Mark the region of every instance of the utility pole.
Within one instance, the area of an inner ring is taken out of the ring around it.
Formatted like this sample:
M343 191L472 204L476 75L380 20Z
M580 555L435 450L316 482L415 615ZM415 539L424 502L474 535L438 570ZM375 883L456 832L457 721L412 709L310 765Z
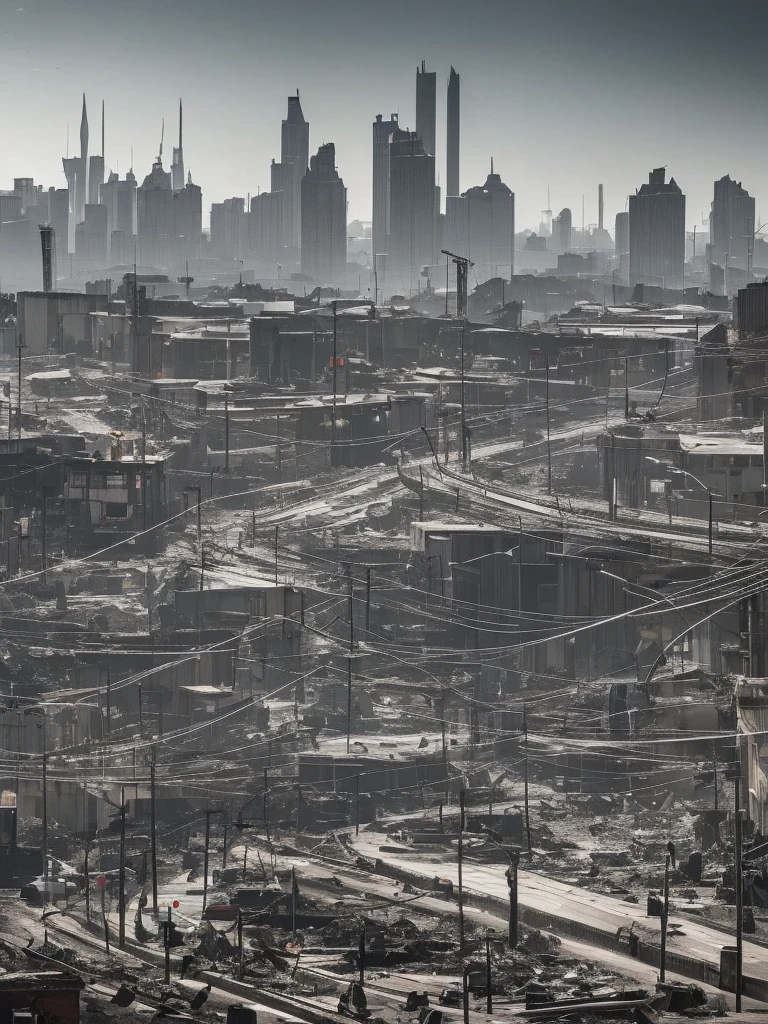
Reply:
M238 906L237 929L238 957L238 979L242 982L244 973L243 966L243 930L242 909Z
M460 330L460 404L461 411L460 416L461 442L462 466L466 471L467 461L466 411L465 404L465 325L462 323Z
M158 914L158 891L157 858L156 815L156 759L154 746L150 766L150 830L151 852L152 890L153 912Z
M458 840L458 901L459 923L459 955L460 961L463 960L465 944L465 931L464 912L463 889L463 837L465 822L465 793L463 789L459 793L460 807L460 830Z
M371 567L366 568L366 599L365 626L366 634L370 634L370 615L371 593Z
M624 410L625 420L629 419L629 389L628 366L628 357L625 357L624 362L625 376L625 408Z
M332 349L332 409L330 461L331 466L334 466L335 456L336 434L337 406L337 303L334 299L331 304L332 308L333 320Z
M741 789L741 774L734 779L734 833L736 922L736 954L735 977L735 1011L740 1013L742 1009L743 959L743 878L742 859L743 823L740 803Z
M47 799L47 764L46 735L45 726L43 726L43 739L44 747L42 757L42 797L43 809L42 832L42 847L44 879L44 887L43 902L45 905L49 878L48 861L48 822Z
M516 948L519 940L518 927L518 875L519 855L517 851L511 851L509 855L510 863L506 873L509 891L508 945L510 949Z
M661 982L665 982L666 964L666 947L669 909L669 871L671 859L671 855L667 853L665 859L663 902L661 918L660 966L659 977Z
M119 919L118 946L122 951L125 947L125 893L126 873L125 852L126 830L126 818L125 787L121 785L120 822L119 876L119 894L118 903Z
M552 495L552 476L551 453L550 420L549 387L549 358L547 354L545 362L546 377L545 390L546 412L547 459L548 471L548 494Z
M441 689L441 708L440 717L441 735L442 757L444 777L444 796L447 803L450 790L449 785L447 761L446 724L446 710L447 706L446 693L446 688Z
M43 584L47 586L47 570L48 560L47 556L48 546L48 496L49 488L45 486L42 489L42 517L41 562Z
M347 695L347 719L346 742L346 753L349 754L350 750L352 711L352 667L353 659L351 653L347 657L348 678Z
M281 445L280 422L280 414L276 413L276 467L278 482L278 484L282 484L282 462Z
M708 553L711 559L713 551L713 495L711 491L708 491Z
M275 571L275 585L278 586L278 572L279 568L278 555L279 533L279 525L275 525L274 549Z
M17 450L21 452L22 418L22 348L24 347L23 340L19 337L18 352L17 387L18 400L17 411L17 435L18 445Z
M527 711L525 702L523 705L523 724L524 746L524 792L525 820L528 855L531 856L532 852L529 810L529 771L528 748Z
M230 470L229 445L229 385L227 384L224 391L225 428L225 458L224 471L227 475Z
M354 594L353 590L354 582L351 565L349 569L348 586L349 625L349 650L351 655L354 649Z
M91 844L90 838L86 838L84 852L85 895L86 903L86 921L89 925L91 921L91 905L90 888L89 865L89 856Z
M110 738L111 736L111 670L109 664L107 666L106 695L106 715L107 733Z
M490 939L490 934L487 930L485 939L486 951L486 1011L489 1016L493 1013L492 996L491 944Z

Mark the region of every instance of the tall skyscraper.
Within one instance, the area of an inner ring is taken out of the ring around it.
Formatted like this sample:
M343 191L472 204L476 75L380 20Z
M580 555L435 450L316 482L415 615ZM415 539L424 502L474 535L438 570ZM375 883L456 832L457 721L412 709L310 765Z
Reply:
M460 195L460 76L451 66L447 90L447 112L446 197Z
M446 226L448 243L445 248L474 261L473 275L479 283L494 277L511 278L514 272L515 197L513 192L502 181L500 175L494 172L492 167L484 185L471 188L458 197L447 196L446 201Z
M666 182L665 168L657 168L650 173L648 182L629 198L629 268L630 284L644 284L679 290L684 286L685 234L685 196L673 178Z
M310 166L302 180L301 191L301 273L322 284L339 284L344 282L346 266L346 188L335 167L335 147L332 142L322 146L310 161Z
M373 160L372 164L373 176L372 215L372 255L383 254L388 251L390 204L390 155L389 150L390 138L394 132L398 130L398 115L394 112L388 121L384 121L382 115L378 114L373 124Z
M251 256L265 258L270 264L276 264L279 260L282 243L282 212L283 192L265 192L251 198L248 233L248 245Z
M104 101L102 101L101 122L101 153L91 156L89 160L88 187L88 203L92 205L101 203L100 194L100 189L104 182L105 162L104 154L105 138L105 112Z
M271 169L271 190L283 192L284 196L282 205L283 225L282 233L284 245L298 247L301 242L301 181L308 167L309 147L309 124L304 118L297 89L296 97L289 95L287 117L282 121L281 132L281 158L279 163L273 161Z
M245 199L241 197L234 197L217 204L212 204L210 218L210 238L213 248L220 257L227 259L241 259L244 255L247 242L248 228L245 210Z
M392 134L390 144L390 240L387 270L390 292L399 287L407 293L416 292L420 282L420 271L423 266L433 264L435 259L436 205L435 170L435 157L426 152L419 134L398 129Z
M425 153L433 157L436 152L436 72L426 72L424 60L420 68L417 67L416 82L416 133L422 140Z
M83 221L85 210L85 205L88 198L88 148L89 136L85 93L83 99L80 132L80 157L63 157L63 166L69 190L70 200L69 248L73 252L74 236L74 225Z
M108 206L109 231L118 230L134 236L137 232L136 194L137 188L137 181L133 171L129 169L124 180L120 180L116 172L111 172L108 180L102 187L102 193L104 204Z
M185 174L183 152L183 114L182 101L180 97L179 104L179 132L178 147L173 147L173 155L171 169L172 188L176 191L184 188L185 184Z
M553 219L552 226L552 247L555 252L562 254L571 250L572 242L572 214L570 208L565 208L561 210L559 215Z
M186 186L176 192L172 186L171 173L164 170L159 154L150 172L137 190L137 232L140 256L140 262L165 268L180 266L185 259L196 256L202 233L202 199L200 187L193 184L189 172Z
M728 267L736 267L744 271L751 272L751 261L754 248L755 216L755 200L740 183L731 179L728 174L714 182L714 194L710 215L710 262L725 267L727 257Z

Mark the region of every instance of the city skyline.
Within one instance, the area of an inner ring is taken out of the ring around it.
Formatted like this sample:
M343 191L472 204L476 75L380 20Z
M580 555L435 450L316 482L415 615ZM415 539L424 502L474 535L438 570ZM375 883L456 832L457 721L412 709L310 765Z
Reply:
M550 188L552 209L572 208L574 228L580 227L583 194L586 224L597 222L597 183L604 182L608 225L654 166L667 166L688 197L687 228L707 217L713 181L729 173L756 196L758 220L764 203L762 147L753 140L765 70L732 62L725 89L707 58L713 50L728 62L730 42L712 38L704 16L692 22L682 4L646 4L643 22L633 27L626 12L614 12L601 0L579 5L578 17L562 3L558 17L536 15L532 4L486 2L458 31L450 25L459 5L425 2L411 32L397 32L404 3L388 4L391 15L377 23L374 45L359 6L340 0L324 5L325 15L297 0L281 5L261 2L246 9L240 4L169 3L157 15L154 32L143 37L141 17L122 23L119 9L106 9L95 24L84 0L34 0L8 11L4 68L25 95L27 116L11 120L0 162L3 183L22 175L59 188L65 185L61 165L69 123L69 155L76 151L81 95L85 90L94 124L103 98L106 103L106 168L125 174L134 151L134 170L139 179L148 173L159 146L162 119L175 124L179 95L185 104L185 164L203 190L205 219L212 203L269 190L270 160L278 155L285 97L299 89L314 151L326 142L334 142L338 169L349 190L349 219L371 220L371 125L377 113L399 112L401 128L415 129L415 71L422 61L437 74L437 174L445 185L445 90L451 63L462 77L461 192L484 182L491 162L518 197L517 228L536 228ZM701 141L719 115L729 123L727 150ZM758 29L768 18L757 4L746 4ZM216 61L216 75L199 75L202 62ZM172 58L162 49L175 32L178 45ZM337 12L333 36L326 25L329 6ZM670 61L676 37L689 43ZM656 32L653 22L664 11L665 33ZM303 31L294 36L291 13L301 20ZM146 0L135 0L134 14L151 7ZM381 56L372 72L370 45ZM88 51L87 72L77 55ZM615 75L620 88L608 87Z

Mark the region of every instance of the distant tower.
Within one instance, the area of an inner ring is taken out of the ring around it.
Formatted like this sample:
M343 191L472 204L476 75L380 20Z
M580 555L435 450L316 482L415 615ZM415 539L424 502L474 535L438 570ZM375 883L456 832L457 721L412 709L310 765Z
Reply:
M389 150L390 136L399 129L398 114L393 113L389 120L384 121L382 115L378 114L373 124L373 159L372 163L373 175L372 217L372 255L387 254L390 216L390 165Z
M417 67L416 86L416 134L422 139L425 154L435 156L436 124L436 72L426 72L424 60L420 68Z
M182 190L185 186L185 174L183 152L183 114L182 101L180 97L179 104L179 136L178 147L174 147L171 169L172 183L172 187L174 191Z
M91 156L89 160L88 187L88 204L100 204L100 189L104 182L105 160L104 155L105 133L105 110L104 101L102 101L101 124L101 154Z
M420 281L421 268L435 263L435 242L438 208L436 201L435 176L435 157L426 152L419 134L399 129L392 133L390 141L390 233L387 272L390 281L409 292L415 292Z
M80 132L80 156L75 177L75 201L74 206L75 222L79 223L83 221L85 213L85 205L88 198L88 153L89 133L85 93L83 99Z
M296 96L289 96L287 116L281 123L281 158L279 163L273 161L271 168L271 191L283 193L282 212L283 224L281 233L284 245L299 247L301 243L301 182L309 163L309 124L303 116L298 90Z
M638 283L676 290L682 289L684 281L685 237L685 196L673 178L667 183L665 170L662 166L651 171L648 182L629 198L629 283L633 286Z
M51 292L55 290L56 282L56 264L55 229L49 224L39 226L41 240L43 289L44 292Z
M301 182L301 273L321 284L343 284L345 280L346 260L346 216L347 192L335 166L335 148L333 143L327 143L320 147L317 154L311 157L309 167Z
M604 195L603 184L599 184L598 189L598 230L602 232L604 227Z
M572 243L572 212L568 207L561 210L559 215L553 219L552 226L552 232L553 248L556 253L565 253L570 251Z
M446 196L458 196L460 192L460 77L451 66L448 83L447 94L447 151Z

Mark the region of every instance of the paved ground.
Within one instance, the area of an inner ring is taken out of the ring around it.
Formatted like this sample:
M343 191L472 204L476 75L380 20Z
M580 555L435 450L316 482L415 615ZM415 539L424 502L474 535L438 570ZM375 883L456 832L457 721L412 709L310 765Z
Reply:
M658 938L658 922L645 916L643 907L565 884L522 869L519 874L519 898L522 906L581 922L613 936L620 927L628 928L634 923L636 933L652 941ZM353 845L361 854L371 859L379 858L405 869L431 877L438 875L449 877L457 885L457 870L455 857L428 853L403 846L402 853L381 852L379 846L384 843L390 851L396 846L384 834L362 833ZM701 924L685 921L680 936L668 937L668 949L715 966L719 965L721 948L732 943L726 934ZM509 897L503 866L466 863L464 868L463 885L468 892L490 895L505 900ZM768 950L744 941L744 974L756 978L768 980Z

